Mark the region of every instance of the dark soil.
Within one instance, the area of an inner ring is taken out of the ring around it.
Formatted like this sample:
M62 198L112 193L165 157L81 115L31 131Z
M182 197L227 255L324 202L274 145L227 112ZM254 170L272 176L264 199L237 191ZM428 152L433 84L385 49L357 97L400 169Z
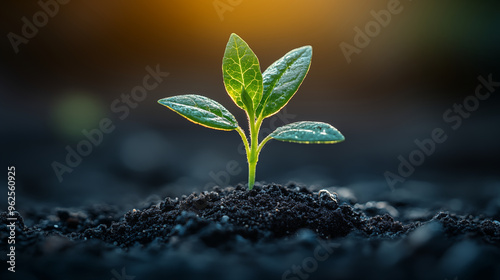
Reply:
M221 189L217 186L211 191L151 202L143 208L122 212L119 208L106 205L97 205L84 209L53 209L23 213L23 217L17 213L16 242L17 273L7 275L14 279L262 279L500 279L500 222L485 217L469 215L463 216L437 210L420 209L406 202L393 203L381 202L355 203L355 198L339 196L331 190L312 191L308 188L294 184L283 186L272 184L257 187L249 192L243 185ZM6 212L1 212L0 240L4 251L9 234ZM2 263L7 254L2 250ZM2 280L6 274L6 267L2 272Z

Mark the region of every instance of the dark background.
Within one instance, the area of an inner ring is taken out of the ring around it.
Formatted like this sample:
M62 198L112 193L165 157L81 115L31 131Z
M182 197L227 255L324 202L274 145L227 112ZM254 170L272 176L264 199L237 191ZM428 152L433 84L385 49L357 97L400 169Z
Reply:
M346 135L346 142L335 145L302 145L272 141L263 149L257 169L257 180L280 183L292 180L316 186L346 186L356 191L358 185L373 185L372 192L359 195L369 200L395 194L412 196L412 192L438 193L451 200L456 197L466 197L471 206L492 195L498 195L500 157L499 104L498 92L492 93L455 131L443 119L443 113L475 92L479 74L500 82L499 60L500 22L498 1L400 1L402 8L360 54L352 55L352 62L348 64L339 46L342 41L353 45L354 27L364 28L373 18L369 11L386 9L388 1L233 1L234 7L219 16L213 4L227 1L72 1L59 7L58 13L26 44L21 44L17 55L7 37L10 31L21 36L24 16L32 22L34 14L42 9L36 1L3 1L0 8L1 28L0 101L1 166L15 166L19 210L38 206L79 206L95 202L124 203L134 205L151 195L179 195L206 188L217 183L210 174L215 174L225 185L245 182L247 174L245 157L238 153L239 137L235 132L213 131L188 122L155 102L159 99L178 94L195 93L213 98L228 108L246 130L243 112L235 106L225 92L221 70L222 57L227 40L233 31L247 42L259 58L262 70L291 49L310 44L314 50L312 66L302 86L286 108L290 121L313 120L331 123ZM449 136L405 182L390 189L384 177L384 171L397 172L399 155L406 157L416 147L413 141L429 137L435 127L442 128ZM72 172L63 174L64 181L59 182L51 165L55 161L65 164L66 145L74 147L85 138L81 131L95 129L104 117L111 119L116 127ZM113 101L142 83L148 65L171 74L122 120L109 108ZM227 162L236 163L242 172L225 178ZM266 121L262 128L270 128L273 123ZM283 125L279 118L274 124Z

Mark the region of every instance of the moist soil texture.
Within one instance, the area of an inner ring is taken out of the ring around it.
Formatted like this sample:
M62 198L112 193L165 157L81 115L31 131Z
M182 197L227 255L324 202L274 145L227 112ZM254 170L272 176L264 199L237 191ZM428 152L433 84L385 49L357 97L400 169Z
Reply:
M209 191L193 193L177 198L170 197L149 202L136 210L101 204L79 209L61 208L15 212L15 249L16 273L7 272L7 266L2 269L2 279L238 279L461 279L500 279L500 224L498 207L491 217L457 214L436 209L419 207L410 201L374 201L358 204L354 195L332 189L314 189L293 183L284 186L273 184L257 184L253 190L247 190L244 184L225 188L215 187ZM8 227L8 212L2 212L0 234L2 263L6 264L7 245L12 227Z

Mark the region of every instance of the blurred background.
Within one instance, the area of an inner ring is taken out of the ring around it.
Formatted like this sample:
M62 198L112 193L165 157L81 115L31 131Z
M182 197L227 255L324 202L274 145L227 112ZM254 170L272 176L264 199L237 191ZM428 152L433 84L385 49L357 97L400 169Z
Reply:
M221 65L225 46L231 33L237 33L247 42L259 58L262 71L291 49L306 45L313 45L313 61L306 79L283 113L263 124L265 132L292 121L313 120L331 123L345 135L347 141L334 145L302 145L272 141L263 149L257 169L257 181L283 183L291 181L323 187L340 186L363 189L366 199L375 199L398 192L411 196L412 192L437 193L449 198L462 197L478 203L499 192L500 120L498 91L478 102L456 130L451 128L457 121L447 122L442 115L475 93L479 76L499 82L500 4L496 1L391 1L387 0L333 1L253 1L245 0L153 1L68 1L43 0L39 1L2 1L0 12L2 23L0 94L2 166L16 166L18 205L77 206L95 202L136 203L151 196L180 195L207 189L214 185L234 185L247 180L246 157L239 152L240 139L236 132L213 131L191 123L156 103L157 99L178 94L197 93L217 100L232 112L246 130L245 116L226 94L222 80ZM390 172L398 175L399 157L407 158L417 147L413 141L429 138L435 128L442 128L448 137L407 179L390 187L383 173ZM87 138L81 131L98 129L103 119L111 122L113 128L74 168L67 165L67 147L74 150ZM123 100L149 73L147 67L165 72L157 85L137 102ZM382 15L389 5L398 8L383 24L377 23L372 11ZM356 46L357 27L365 33L370 32L362 47ZM343 42L357 49L347 57L340 46ZM54 169L55 161L66 167L59 179Z

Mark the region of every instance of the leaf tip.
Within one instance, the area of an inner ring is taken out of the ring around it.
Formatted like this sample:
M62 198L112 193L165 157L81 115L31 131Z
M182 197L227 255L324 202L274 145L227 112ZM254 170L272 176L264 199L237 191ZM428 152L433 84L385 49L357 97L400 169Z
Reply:
M159 99L157 102L158 104L166 106L165 102L166 103L167 102L167 98L161 98L163 99Z
M230 38L230 40L233 39L241 39L241 37L235 33L231 33L229 40Z

